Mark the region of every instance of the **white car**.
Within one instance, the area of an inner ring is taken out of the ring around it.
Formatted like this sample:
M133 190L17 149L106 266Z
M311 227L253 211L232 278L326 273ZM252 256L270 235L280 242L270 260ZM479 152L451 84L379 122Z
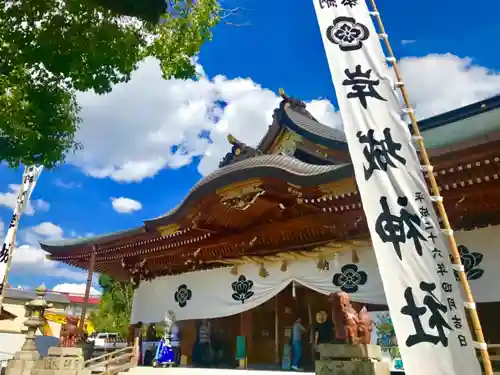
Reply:
M101 349L118 349L125 348L128 344L116 333L97 333L93 338L91 337L88 339L94 342L94 348L98 350Z

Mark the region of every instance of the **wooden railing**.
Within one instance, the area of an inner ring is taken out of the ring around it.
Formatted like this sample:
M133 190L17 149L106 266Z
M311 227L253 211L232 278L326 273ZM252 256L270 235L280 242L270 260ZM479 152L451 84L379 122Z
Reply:
M85 368L86 368L96 375L114 375L131 368L137 366L138 362L139 350L138 343L137 340L135 345L124 348L104 354L86 361L85 364Z

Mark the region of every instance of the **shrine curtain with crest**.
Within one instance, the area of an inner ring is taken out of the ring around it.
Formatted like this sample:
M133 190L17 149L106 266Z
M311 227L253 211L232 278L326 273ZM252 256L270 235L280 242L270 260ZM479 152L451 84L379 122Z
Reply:
M230 267L201 271L189 272L181 275L160 277L149 282L143 281L135 293L131 323L140 321L146 323L162 321L166 312L170 310L174 311L178 320L222 317L239 313L253 308L265 302L276 295L294 280L301 285L326 295L341 290L349 293L351 300L371 304L387 304L379 272L393 272L386 267L379 271L373 250L368 248L358 250L359 263L353 263L351 252L341 253L336 257L328 259L326 266L319 269L316 261L305 261L289 262L286 272L280 270L280 264L264 264L268 275L264 278L259 275L260 267L256 265L247 265L238 267L238 275L232 275ZM500 301L500 289L496 287L499 279L497 271L500 267L500 252L492 244L500 243L500 225L471 231L463 231L455 233L465 270L477 302L493 302Z

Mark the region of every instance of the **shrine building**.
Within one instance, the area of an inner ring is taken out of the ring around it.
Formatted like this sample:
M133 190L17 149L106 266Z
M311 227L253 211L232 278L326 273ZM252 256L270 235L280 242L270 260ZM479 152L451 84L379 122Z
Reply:
M166 312L173 311L182 329L182 352L191 360L197 320L208 319L212 328L223 337L235 353L237 337L244 336L248 365L282 364L284 346L289 340L291 326L299 316L309 333L320 310L330 314L328 295L337 291L347 291L356 308L365 304L372 313L388 311L379 273L392 271L377 264L355 180L347 143L343 132L320 123L308 112L304 103L281 93L282 100L275 112L268 130L257 147L251 147L229 135L232 150L222 159L219 169L199 181L179 205L162 216L145 221L138 227L97 237L40 243L51 259L94 272L106 274L118 280L131 280L136 286L131 322L147 324L162 322ZM476 301L485 336L489 343L500 343L500 328L496 317L500 307L500 290L497 277L500 264L500 252L495 249L500 239L500 95L419 122L457 241L464 266ZM313 349L308 340L304 340L304 362L313 362Z

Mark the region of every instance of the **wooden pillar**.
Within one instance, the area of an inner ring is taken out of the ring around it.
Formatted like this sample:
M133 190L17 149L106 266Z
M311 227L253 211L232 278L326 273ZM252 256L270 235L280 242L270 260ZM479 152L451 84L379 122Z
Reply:
M275 315L274 313L275 325L275 334L274 332L275 340L275 362L276 364L280 364L280 339L279 324L279 311L278 296L277 294L274 298L274 307Z
M82 308L81 315L79 323L79 331L82 332L84 327L85 320L88 307L88 303L90 295L90 292L92 284L92 280L95 267L96 259L96 246L93 246L92 251L89 262L88 273L86 287L84 296L84 300Z

